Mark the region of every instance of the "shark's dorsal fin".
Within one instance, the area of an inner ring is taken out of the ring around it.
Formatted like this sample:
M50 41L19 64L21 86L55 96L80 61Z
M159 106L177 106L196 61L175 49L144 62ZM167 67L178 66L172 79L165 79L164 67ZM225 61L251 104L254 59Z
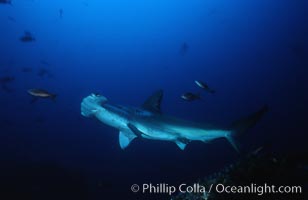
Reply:
M137 136L130 132L126 132L120 131L119 136L119 142L121 149L125 149L130 143L133 139L137 137Z
M158 113L161 114L161 104L163 96L163 90L159 90L154 93L146 100L142 106L142 108L143 108L149 111L154 113Z

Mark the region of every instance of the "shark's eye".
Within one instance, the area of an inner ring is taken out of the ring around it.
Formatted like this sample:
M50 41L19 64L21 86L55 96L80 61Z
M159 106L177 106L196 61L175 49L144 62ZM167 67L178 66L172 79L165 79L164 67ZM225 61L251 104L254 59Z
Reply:
M97 97L99 97L102 96L98 93L93 93L92 96Z

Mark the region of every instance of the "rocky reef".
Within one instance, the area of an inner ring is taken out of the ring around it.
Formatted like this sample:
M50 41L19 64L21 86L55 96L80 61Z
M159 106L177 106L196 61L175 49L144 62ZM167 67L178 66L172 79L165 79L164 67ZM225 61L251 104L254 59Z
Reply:
M196 182L208 189L206 193L179 193L171 197L172 200L202 200L249 199L307 199L308 179L308 158L307 153L286 154L278 156L271 153L262 152L262 148L260 148L248 155L244 156L235 163L225 167L218 172L205 177ZM293 186L299 186L296 192L294 188L293 191L286 191L282 193L276 190L281 186L286 186L288 190ZM228 186L229 192L221 191ZM234 192L231 192L232 186L234 186ZM274 185L275 189L272 188Z

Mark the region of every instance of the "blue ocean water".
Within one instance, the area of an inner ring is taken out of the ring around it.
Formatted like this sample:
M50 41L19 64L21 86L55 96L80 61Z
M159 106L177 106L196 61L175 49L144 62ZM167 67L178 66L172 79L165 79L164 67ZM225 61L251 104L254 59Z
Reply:
M154 0L147 1L137 0L126 1L122 0L107 1L91 0L12 0L11 4L0 3L0 77L1 81L0 100L0 156L2 165L1 176L5 176L1 184L2 189L37 199L49 193L51 199L103 199L109 196L114 199L158 199L169 199L166 195L133 194L130 190L131 184L160 183L176 184L192 181L214 172L237 160L239 156L229 143L222 139L209 143L191 142L183 152L172 142L137 139L124 151L119 147L118 131L95 120L82 117L80 113L80 104L83 98L94 92L105 95L111 103L138 107L157 89L164 89L162 113L201 123L206 122L227 126L234 121L255 111L265 104L269 105L269 111L259 123L244 136L243 145L247 151L266 145L273 151L281 153L307 152L307 81L307 35L308 31L307 2L303 0L232 0ZM187 102L180 98L184 92L201 92L193 80L203 80L217 91L214 95L202 92L202 100ZM45 98L31 104L31 97L26 91L32 88L42 88L58 95L55 102ZM27 32L31 33L35 41L25 42L20 39Z

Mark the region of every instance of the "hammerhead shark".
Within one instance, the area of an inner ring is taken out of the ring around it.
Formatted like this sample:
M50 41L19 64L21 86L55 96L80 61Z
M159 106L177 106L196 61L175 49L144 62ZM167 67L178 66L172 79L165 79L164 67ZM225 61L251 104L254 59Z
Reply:
M170 141L175 143L182 150L192 141L201 141L206 143L219 138L225 138L229 141L236 151L240 151L237 138L246 132L250 128L254 126L268 109L266 105L256 112L235 122L229 127L216 127L212 125L200 124L164 115L161 110L161 104L163 96L163 90L158 90L144 102L141 107L129 107L111 104L108 102L107 98L98 94L91 94L83 99L81 105L81 114L86 117L94 117L103 123L115 128L119 130L119 143L121 148L124 149L136 138L142 138L154 140Z

